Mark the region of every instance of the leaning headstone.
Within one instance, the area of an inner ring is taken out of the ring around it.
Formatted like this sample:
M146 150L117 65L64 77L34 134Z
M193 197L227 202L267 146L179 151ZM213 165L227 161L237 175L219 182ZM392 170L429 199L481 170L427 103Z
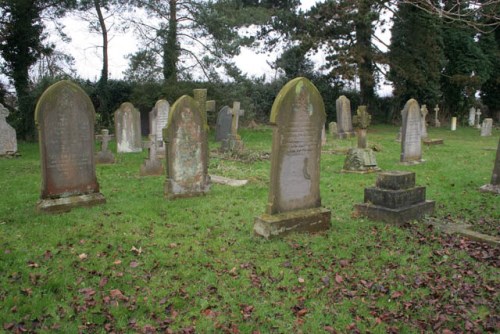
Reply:
M478 130L479 129L481 128L480 117L482 113L481 113L480 109L477 109L476 111L475 126Z
M364 203L355 205L354 210L356 216L364 216L370 219L382 221L395 224L402 224L409 221L420 219L426 215L430 215L434 212L435 202L426 199L426 188L421 186L415 186L415 173L403 171L380 172L377 177L376 186L374 187L365 188L364 195Z
M421 110L421 138L427 138L428 134L427 133L427 126L426 119L428 112L426 105L422 105Z
M457 117L452 117L451 120L451 131L456 131L457 127Z
M140 112L134 107L132 103L126 102L121 104L120 108L114 112L115 128L115 134L117 145L117 152L120 153L141 152L142 150L141 128L140 117Z
M336 101L336 110L338 133L338 138L347 138L355 136L353 129L351 115L351 111L350 100L342 94Z
M338 133L337 130L337 123L335 122L330 122L329 125L329 131L330 135L334 138L336 138Z
M440 110L438 105L436 103L436 107L434 108L435 114L435 118L434 123L436 128L438 128L442 125L441 124L438 117L439 110Z
M194 89L193 91L193 95L194 99L198 105L199 110L203 119L205 130L206 131L208 131L208 121L206 109L207 105L206 103L207 101L207 89Z
M491 118L485 118L483 121L481 129L481 136L490 136L492 135L493 119Z
M97 152L95 160L97 164L114 164L115 162L115 158L113 154L109 148L109 141L111 140L112 136L113 135L109 135L109 130L105 129L101 129L101 134L96 136L96 139L100 141L101 143L101 151Z
M42 95L37 104L35 112L35 121L38 127L41 162L42 185L41 198L37 205L37 210L45 212L57 212L68 211L77 206L90 206L106 202L105 198L99 191L99 185L97 181L94 157L94 133L95 113L93 105L90 99L80 87L69 81L63 80L49 87Z
M265 214L255 219L254 226L254 232L258 235L268 238L285 234L293 231L314 232L328 229L330 225L331 211L321 207L321 202L319 184L320 176L321 131L326 119L322 97L316 87L306 78L299 77L288 82L279 93L274 102L271 113L270 121L273 126L273 134L271 160L271 176L267 210Z
M231 133L232 118L232 114L231 109L229 106L225 106L220 109L220 110L217 117L216 126L216 142L220 142L227 139Z
M6 119L9 114L9 110L0 103L0 156L5 155L13 155L17 153L17 143L16 132L14 128L7 123Z
M202 195L209 191L210 185L210 180L208 174L208 144L204 120L199 109L199 104L191 97L184 95L173 104L167 127L163 131L163 137L166 143L167 165L167 179L165 183L164 192L166 197L171 199L181 197L188 197Z
M401 155L400 162L403 164L414 164L422 162L421 135L421 112L417 101L411 98L406 104L403 110L401 149Z
M491 182L492 183L484 185L480 189L480 191L485 192L489 192L494 193L500 195L500 138L498 144L497 148L496 157L492 173Z
M469 110L468 125L470 126L474 126L475 124L476 113L476 109L473 107L472 106Z
M140 167L140 176L149 176L162 175L164 170L160 159L158 159L157 147L158 141L155 135L149 134L149 140L145 145L148 149L148 156Z

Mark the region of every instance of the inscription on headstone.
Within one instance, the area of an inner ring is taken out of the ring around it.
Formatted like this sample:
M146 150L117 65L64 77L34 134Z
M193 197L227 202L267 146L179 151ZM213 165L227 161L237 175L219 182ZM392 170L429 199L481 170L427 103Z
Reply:
M422 125L420 108L417 101L411 98L406 104L403 110L402 117L403 115L402 128L401 153L401 163L410 164L422 162L421 137L421 127Z
M132 103L126 102L121 104L120 108L114 112L115 126L115 134L117 145L117 152L121 153L142 152L141 126L140 119L140 112L134 107Z
M12 155L17 153L17 143L16 132L14 128L7 123L6 119L9 114L9 110L0 103L0 155Z

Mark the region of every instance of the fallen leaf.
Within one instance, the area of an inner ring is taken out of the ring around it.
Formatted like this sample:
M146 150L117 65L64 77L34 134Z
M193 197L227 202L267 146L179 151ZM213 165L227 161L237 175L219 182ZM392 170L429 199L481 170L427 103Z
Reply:
M299 277L298 280L299 283L304 283L305 281L305 279L301 277Z
M130 267L133 268L135 268L139 266L139 263L137 261L133 261L130 263Z
M392 299L396 299L402 296L403 294L403 292L401 291L396 291L392 293L391 297Z
M78 256L80 260L84 260L88 258L88 255L84 253L80 254Z
M122 263L122 261L120 260L116 260L112 263L115 265L118 265Z
M337 274L336 273L335 280L338 284L341 284L343 281L343 279L341 275Z
M142 253L142 247L137 248L134 246L132 246L131 251L136 254L139 255Z

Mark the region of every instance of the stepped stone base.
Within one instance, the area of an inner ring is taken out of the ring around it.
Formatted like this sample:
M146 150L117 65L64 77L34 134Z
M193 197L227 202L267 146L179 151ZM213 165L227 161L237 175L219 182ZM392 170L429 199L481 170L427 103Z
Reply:
M395 209L385 207L368 203L357 204L353 207L356 215L364 216L372 220L382 221L394 224L402 224L409 221L421 219L426 215L430 215L434 212L435 202L427 200L427 201L408 206L403 208Z
M293 232L307 232L312 233L326 230L330 228L331 211L325 208L314 208L310 209L298 210L273 215L265 214L255 218L254 227L254 233L267 239L284 235Z
M71 196L62 198L48 199L42 199L37 203L36 207L37 211L41 212L54 213L69 212L72 208L79 207L88 207L92 206L106 203L106 200L103 194L99 193L91 193L93 194L88 194Z
M425 201L426 189L425 187L416 187L408 189L396 190L381 189L373 187L369 188L365 188L364 199L365 197L365 203L370 203L374 205L384 206L391 209L402 208L419 203Z

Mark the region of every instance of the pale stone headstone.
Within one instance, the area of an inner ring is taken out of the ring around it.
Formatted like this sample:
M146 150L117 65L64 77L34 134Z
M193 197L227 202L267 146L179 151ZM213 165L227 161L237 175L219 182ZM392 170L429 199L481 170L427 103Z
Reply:
M117 152L120 153L141 152L142 150L141 128L140 117L140 112L129 101L121 104L120 108L116 110L114 114L115 126L115 136L117 144Z
M423 138L427 138L428 135L427 130L427 126L426 119L428 112L428 110L425 104L421 106L421 137Z
M457 117L452 117L451 120L451 131L456 131L457 125Z
M96 157L95 159L97 164L111 164L115 163L115 158L108 145L113 135L109 135L109 130L105 129L101 129L101 134L96 136L96 139L100 141L101 143L101 149L98 153L97 151Z
M400 142L401 142L402 132L402 127L399 127L398 132L396 136L395 141Z
M258 235L268 238L294 231L301 231L312 232L328 229L330 225L331 211L321 207L321 202L319 184L320 176L321 130L324 126L326 117L323 100L317 88L307 79L301 77L292 80L285 85L276 97L271 111L270 122L273 126L273 134L271 160L271 176L268 203L266 214L256 218L254 225L254 232Z
M199 103L189 96L184 95L175 102L172 106L168 124L163 133L164 140L166 144L167 164L167 179L165 183L164 191L166 198L188 197L202 195L209 191L210 185L210 180L208 174L208 146L207 137L204 120L202 114L199 109Z
M199 110L203 119L205 130L206 131L209 129L208 124L207 112L206 111L207 103L206 105L207 99L207 89L194 89L193 91L193 95L194 99L198 105Z
M229 106L225 106L220 109L220 110L217 117L216 128L216 141L219 142L227 139L231 133L232 118L232 114L231 109Z
M237 152L243 150L243 142L238 134L239 122L239 117L244 114L244 110L240 110L240 102L233 102L233 107L231 110L231 132L229 136L224 140L222 140L221 150L224 152L229 151Z
M351 112L350 100L342 94L336 101L336 110L338 133L338 137L342 139L343 138L347 138L355 136L353 129L352 123Z
M491 182L490 184L486 184L479 189L484 192L491 192L500 195L500 137L499 140L496 153L496 157L492 173Z
M326 132L324 125L321 132L321 142L322 146L326 145L327 141Z
M483 121L481 129L481 136L490 136L492 135L493 119L491 118L485 118Z
M162 99L157 101L154 107L149 114L150 120L150 133L156 141L155 147L156 145L155 153L160 157L165 157L165 149L162 132L164 127L166 127L168 121L168 117L170 108L168 101Z
M472 106L469 110L468 125L470 126L474 126L475 124L476 113L476 109L473 107Z
M14 128L7 123L6 119L9 114L9 110L0 103L0 155L12 155L17 153L17 143L16 132Z
M417 101L411 98L406 104L403 110L401 149L401 163L406 164L410 164L422 162L421 135L421 115L420 108Z
M94 133L95 111L90 99L80 87L69 81L63 80L49 87L42 95L37 104L35 112L35 121L38 127L42 177L41 198L37 205L37 210L47 212L53 212L68 211L75 206L89 206L106 202L104 196L100 193L96 175L94 156Z
M482 113L481 113L480 109L477 109L476 111L475 126L478 130L479 129L481 128L480 117Z
M337 137L337 123L335 122L330 122L329 125L329 132L332 137L335 138Z
M435 118L434 123L436 128L438 128L442 125L441 124L438 117L439 110L440 110L438 105L436 105L435 109L434 107L435 114Z
M157 149L158 141L155 135L151 134L149 136L149 140L145 145L148 149L148 158L145 159L143 163L140 167L140 176L147 176L162 175L164 170L161 161L158 157Z

